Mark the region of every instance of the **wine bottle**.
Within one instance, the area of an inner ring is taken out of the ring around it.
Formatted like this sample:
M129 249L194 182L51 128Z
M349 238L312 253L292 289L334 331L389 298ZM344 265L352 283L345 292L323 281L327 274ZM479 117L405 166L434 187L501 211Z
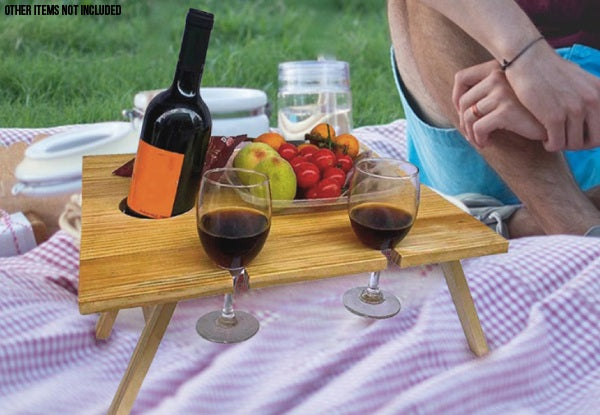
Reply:
M210 138L212 125L210 113L200 94L200 85L211 31L213 26L214 16L210 13L190 8L187 17L174 79L170 87L153 98L146 109L129 192L127 199L127 209L129 214L150 218L166 218L186 212L194 206L199 187L205 156Z

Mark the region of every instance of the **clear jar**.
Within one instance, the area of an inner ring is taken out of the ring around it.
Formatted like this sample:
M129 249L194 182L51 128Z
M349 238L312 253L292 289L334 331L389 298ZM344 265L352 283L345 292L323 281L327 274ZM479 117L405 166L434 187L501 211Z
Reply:
M336 134L350 133L353 127L352 114L352 103L350 83L349 66L347 62L332 60L318 60L316 61L305 61L285 62L279 64L279 84L277 106L278 129L288 141L297 140L304 140L304 136L317 124L327 122L335 128Z

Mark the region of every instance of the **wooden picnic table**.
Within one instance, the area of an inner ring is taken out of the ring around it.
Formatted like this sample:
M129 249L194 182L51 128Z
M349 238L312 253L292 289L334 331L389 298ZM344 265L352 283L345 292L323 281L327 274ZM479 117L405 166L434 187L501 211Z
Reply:
M119 205L128 193L130 179L112 175L112 171L131 159L132 155L86 156L83 161L81 246L80 256L79 309L82 314L100 313L96 331L97 338L108 338L119 309L141 307L147 320L108 413L126 413L130 411L178 302L188 299L232 292L232 280L229 273L217 267L204 253L197 235L194 210L172 218L156 220L134 218L121 212ZM274 214L268 239L259 255L247 268L252 286L258 288L386 269L387 260L381 253L364 247L354 235L345 208L290 214ZM420 208L414 225L409 234L395 249L392 259L403 268L440 262L470 349L478 356L487 354L488 348L460 262L464 258L503 253L508 250L508 241L427 187L422 185Z

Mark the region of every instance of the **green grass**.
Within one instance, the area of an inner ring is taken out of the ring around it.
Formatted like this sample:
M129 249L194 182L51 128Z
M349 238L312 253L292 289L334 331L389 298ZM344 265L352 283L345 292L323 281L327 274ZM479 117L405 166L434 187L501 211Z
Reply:
M122 0L122 16L6 16L4 5L18 2L0 0L0 127L40 127L121 119L121 110L132 107L134 93L138 91L166 87L171 81L176 61L187 8L194 7L215 13L215 26L212 33L202 85L250 87L265 90L272 105L276 104L277 84L277 64L282 61L315 59L319 54L331 55L350 64L355 126L386 123L403 116L389 65L389 37L384 1L338 0L247 0L163 1ZM49 1L42 4L81 4L76 1ZM105 0L85 3L107 4L116 2ZM276 125L276 118L271 115L271 125Z

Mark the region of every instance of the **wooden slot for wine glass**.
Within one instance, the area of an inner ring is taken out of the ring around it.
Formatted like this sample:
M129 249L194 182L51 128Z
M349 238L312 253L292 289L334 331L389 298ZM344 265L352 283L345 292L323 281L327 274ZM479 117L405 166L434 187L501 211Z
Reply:
M135 218L120 211L119 204L128 193L130 179L112 175L114 170L131 159L132 155L84 156L82 187L82 217L80 255L79 309L82 314L101 313L96 329L97 338L108 338L119 309L138 307L143 309L146 323L130 364L119 386L109 413L126 413L130 411L177 302L193 298L227 293L233 291L230 273L216 267L203 251L197 233L194 209L176 217L157 220ZM257 288L386 269L387 260L380 252L364 247L352 232L346 208L330 210L280 215L274 212L269 236L261 252L247 268L252 288ZM422 186L420 207L415 223L409 234L393 252L392 259L403 268L440 262L470 348L477 356L487 353L487 345L461 265L460 259L507 252L507 241L427 187Z

